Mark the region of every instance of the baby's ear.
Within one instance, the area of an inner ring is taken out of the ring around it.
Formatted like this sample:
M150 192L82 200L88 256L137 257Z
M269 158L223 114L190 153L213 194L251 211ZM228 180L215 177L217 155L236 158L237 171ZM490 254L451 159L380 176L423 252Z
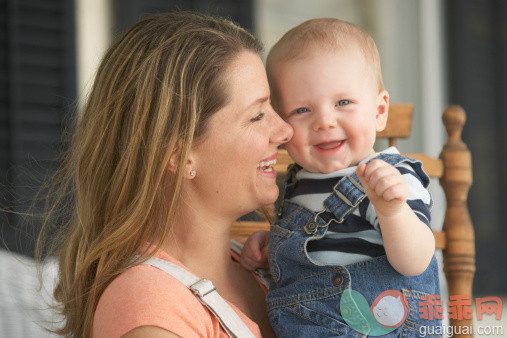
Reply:
M384 90L378 94L376 106L377 106L376 117L376 131L378 132L384 130L385 127L387 122L388 117L389 103L389 96L388 92Z

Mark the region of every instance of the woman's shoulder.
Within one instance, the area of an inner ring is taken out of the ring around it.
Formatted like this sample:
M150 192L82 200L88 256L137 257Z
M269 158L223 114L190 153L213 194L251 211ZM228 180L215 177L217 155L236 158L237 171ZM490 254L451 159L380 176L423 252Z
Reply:
M137 327L146 326L157 326L181 336L204 336L213 335L215 330L220 330L209 311L201 304L189 289L169 274L151 266L145 265L139 265L131 268L121 274L111 282L104 292L100 299L95 313L93 329L94 337L113 337L120 336Z

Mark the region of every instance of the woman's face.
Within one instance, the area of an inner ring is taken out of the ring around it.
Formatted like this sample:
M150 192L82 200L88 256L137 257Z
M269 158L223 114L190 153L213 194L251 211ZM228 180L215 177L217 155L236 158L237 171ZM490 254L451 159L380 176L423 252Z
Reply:
M196 191L196 198L200 198L204 207L226 215L233 213L236 218L260 207L274 202L278 195L278 188L276 184L276 172L269 162L276 159L278 146L288 141L292 135L292 128L281 119L272 108L270 102L270 92L264 67L258 55L244 51L228 66L224 79L227 87L228 103L211 117L207 130L203 137L191 150L191 156L196 172L195 178L191 181Z

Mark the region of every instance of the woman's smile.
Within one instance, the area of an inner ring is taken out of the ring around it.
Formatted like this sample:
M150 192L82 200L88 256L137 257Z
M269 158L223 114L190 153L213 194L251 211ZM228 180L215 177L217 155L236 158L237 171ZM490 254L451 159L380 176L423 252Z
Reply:
M276 178L277 173L274 166L275 165L277 160L276 160L278 153L275 153L275 154L271 156L260 161L257 165L257 169L260 173L264 175L272 178Z

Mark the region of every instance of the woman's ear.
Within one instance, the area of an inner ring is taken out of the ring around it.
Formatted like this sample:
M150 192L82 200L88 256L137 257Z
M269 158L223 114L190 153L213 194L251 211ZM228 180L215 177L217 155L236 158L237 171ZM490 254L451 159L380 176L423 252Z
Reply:
M376 115L376 131L378 132L384 130L385 127L387 123L389 106L389 96L388 92L384 90L378 95L376 104L377 108Z
M178 169L179 162L181 153L181 145L183 144L179 140L176 144L174 149L171 155L169 160L169 164L168 168L171 173L176 174Z
M191 179L195 178L196 174L195 161L192 155L193 154L189 154L188 159L187 157L187 162L184 169L183 176L184 179Z
M168 168L171 173L177 174L180 161L181 151L182 145L181 141L178 141L174 150L169 160L169 164ZM192 179L196 176L195 162L194 158L191 152L187 157L186 165L184 165L183 172L183 178L188 179Z

